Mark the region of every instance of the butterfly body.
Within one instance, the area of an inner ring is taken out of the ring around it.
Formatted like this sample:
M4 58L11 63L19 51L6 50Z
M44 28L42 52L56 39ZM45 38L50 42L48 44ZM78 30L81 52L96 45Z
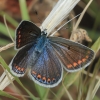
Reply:
M43 32L42 30L33 23L28 21L22 21L16 30L16 43L15 48L19 50L18 52L12 60L9 66L12 73L16 76L20 77L24 76L27 69L29 69L29 70L28 74L31 79L38 84L43 86L46 87L54 87L58 85L61 82L63 73L63 68L68 71L70 72L74 72L84 68L88 66L90 64L94 57L94 52L89 48L79 43L76 43L72 41L59 37L47 37L47 34L45 28Z
M28 60L28 64L30 67L34 67L33 66L36 62L43 51L43 50L45 47L46 45L47 47L48 42L48 38L46 36L45 32L40 32L42 33L40 37L37 38L36 43L34 46L34 42L32 48L35 48L30 52L29 50L29 53L32 53L28 55L30 55L30 56Z
M40 52L40 54L48 41L47 42L47 38L45 32L41 32L44 33L37 39L37 43L35 49L35 51Z

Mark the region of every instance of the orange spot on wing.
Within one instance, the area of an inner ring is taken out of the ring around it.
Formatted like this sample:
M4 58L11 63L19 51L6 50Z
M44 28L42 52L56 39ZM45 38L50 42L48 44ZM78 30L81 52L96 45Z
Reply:
M18 35L18 38L21 38L21 35Z
M41 78L45 81L46 79L46 77Z
M52 80L49 78L46 80L49 82Z
M87 60L84 58L81 60L84 62Z
M18 42L21 42L21 39L19 39Z
M20 71L24 71L26 69L22 68L18 67L20 66L15 66L16 69Z
M40 78L41 78L41 75L38 74L37 77Z
M81 64L83 62L80 60L78 60L78 64Z
M20 31L18 31L18 34L20 34Z
M24 68L21 68L21 71L24 71Z
M86 58L89 58L89 56L86 56Z
M69 68L71 68L73 66L70 64L66 66Z
M18 66L17 66L14 68L18 69Z
M75 67L78 65L75 61L73 64L74 68Z
M55 80L55 78L51 79L54 80Z
M19 68L18 66L17 70L21 70L20 66Z

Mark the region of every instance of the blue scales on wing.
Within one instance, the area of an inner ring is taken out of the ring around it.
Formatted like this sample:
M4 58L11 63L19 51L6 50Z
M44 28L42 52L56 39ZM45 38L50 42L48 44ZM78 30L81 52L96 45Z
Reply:
M32 68L29 73L30 78L37 83L43 86L48 87L53 87L57 85L59 83L60 83L62 77L62 73L63 69L62 70L61 64L56 55L53 51L54 51L50 44L49 43L44 47L43 51L42 51L40 56L37 61L33 66L31 64Z

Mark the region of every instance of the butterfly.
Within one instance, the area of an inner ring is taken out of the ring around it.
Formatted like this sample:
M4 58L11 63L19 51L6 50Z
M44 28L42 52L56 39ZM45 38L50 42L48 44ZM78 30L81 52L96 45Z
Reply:
M66 71L71 72L75 72L86 67L90 64L94 57L94 51L87 47L79 43L71 41L67 39L59 37L53 37L47 36L47 31L45 28L43 31L33 23L29 21L22 21L16 30L16 40L15 49L19 50L18 51L18 52L12 60L9 66L12 73L13 74L18 77L20 77L24 76L28 68L28 74L31 79L36 83L42 86L47 87L54 87L58 85L61 82L63 74L63 67Z

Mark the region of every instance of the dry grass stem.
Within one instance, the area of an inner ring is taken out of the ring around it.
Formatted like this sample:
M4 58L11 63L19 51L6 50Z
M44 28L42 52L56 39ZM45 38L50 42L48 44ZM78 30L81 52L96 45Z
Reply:
M60 24L67 16L68 18L68 16L70 12L80 0L62 0L64 1L60 0L59 0L53 9L48 16L44 21L41 26L41 30L43 26L43 29L47 29L47 34L48 32L47 36L51 34L50 33L54 30L56 26Z
M100 77L99 80L95 86L92 92L92 100L96 94L98 89L99 89L100 85Z
M84 31L81 32L81 34L77 34L77 33L80 33L79 31L81 30L77 29L86 11L87 11L88 8L92 2L93 0L90 0L84 9L80 16L78 19L74 27L73 27L72 34L71 33L70 40L75 41L75 42L82 42L83 40L87 40L89 42L93 41L90 39L90 37L88 36L88 34L86 34L84 35ZM80 40L78 41L78 36ZM83 38L80 38L83 37ZM78 30L79 30L79 31Z
M0 52L1 52L10 48L14 46L14 43L10 43L5 46L1 47L0 48Z
M8 86L11 83L11 81L13 81L14 80L14 77L7 70L6 73L4 71L2 75L0 78L2 78L0 79L0 90L4 90L5 87ZM8 73L6 74L6 73ZM9 78L8 77L9 77ZM2 80L1 79L2 79Z
M11 35L7 25L5 15L4 16L4 22L9 35L12 41L14 42L14 40Z
M79 18L75 25L74 29L73 30L73 31L77 29L85 13L92 2L94 0L90 0L89 2L84 9Z
M95 13L92 9L88 8L87 11L88 14L92 16L93 15L95 15ZM86 4L82 1L80 1L78 5L83 9L85 8Z
M84 74L89 76L90 77L94 77L94 75L90 73L88 73L88 72L84 70L83 73ZM100 78L100 77L96 75L95 79L99 80Z
M67 95L69 99L70 100L74 100L69 92L66 88L64 84L62 82L62 84Z
M51 36L56 35L54 34L67 24L80 15L79 13L78 15L74 17L61 26L54 32L49 36Z

